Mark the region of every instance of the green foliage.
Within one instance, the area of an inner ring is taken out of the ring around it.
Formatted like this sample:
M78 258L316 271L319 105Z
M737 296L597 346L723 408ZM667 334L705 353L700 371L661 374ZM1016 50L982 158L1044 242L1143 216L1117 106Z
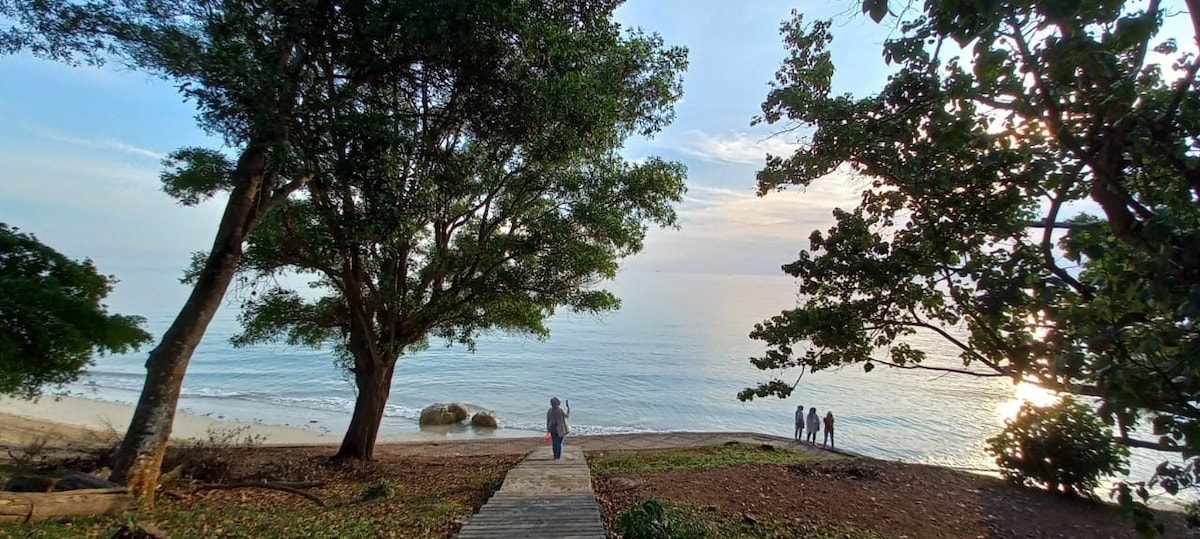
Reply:
M38 241L36 237L0 222L0 363L0 393L28 398L38 397L45 386L65 384L76 380L84 368L91 364L94 353L122 353L136 349L151 338L140 326L144 321L141 317L110 314L102 303L116 281L99 273L90 260L74 261Z
M809 249L782 269L798 279L802 305L758 324L750 334L769 348L751 362L762 370L797 369L800 374L846 366L920 368L1008 378L1099 400L1098 415L1116 425L1121 442L1184 456L1188 465L1164 465L1151 483L1170 491L1198 484L1194 457L1200 454L1200 333L1200 160L1200 94L1193 85L1199 63L1162 32L1164 13L1133 2L977 2L936 0L911 4L881 53L896 70L882 89L866 97L832 94L831 26L827 20L806 24L798 15L782 29L790 51L755 122L780 124L806 137L791 156L770 156L757 177L760 194L821 181L844 181L863 189L859 206L835 211L832 229L812 232ZM959 352L959 361L931 361L910 336L936 337ZM795 382L776 378L740 392L740 399L789 395ZM867 0L861 6L878 20L890 3Z
M674 470L694 470L713 469L748 464L788 464L812 460L817 457L803 453L786 450L768 450L761 447L748 446L734 441L723 445L695 448L654 451L615 452L588 459L589 467L592 473L598 475L610 475L624 473L641 473Z
M700 507L687 503L679 503L668 500L652 499L619 515L618 526L624 538L690 538L709 537L727 539L769 539L783 537L802 539L884 539L883 535L830 524L801 524L789 519L765 518L746 521L744 513L732 514Z
M1200 528L1200 501L1193 501L1186 504L1184 510L1186 517L1186 521L1189 528L1197 529Z
M395 497L397 493L397 485L386 479L379 479L364 487L362 492L359 497L359 501L370 501L380 499L389 499Z
M988 451L994 455L1004 477L1017 484L1042 486L1048 490L1090 496L1099 485L1100 479L1126 471L1129 449L1113 441L1111 432L1088 406L1065 397L1060 403L1044 407L1036 407L1027 402L1022 405L1015 418L1007 421L1004 430L998 435L988 440Z
M276 339L307 346L333 345L342 363L354 373L364 395L389 386L392 367L401 355L422 349L431 338L473 347L477 335L494 330L548 336L544 321L559 308L592 313L617 308L617 298L595 285L615 276L619 259L641 250L647 227L676 225L673 207L684 191L684 168L654 157L639 163L627 162L618 152L630 136L654 134L672 119L672 104L679 99L687 51L665 46L659 36L623 30L611 17L615 4L581 1L530 5L500 2L481 16L500 17L496 25L472 24L480 34L472 36L502 70L477 72L440 58L420 64L421 78L384 79L323 116L325 151L313 157L314 171L307 196L282 200L278 211L264 218L249 239L239 272L256 290L243 304L243 333L233 340L237 346ZM277 275L293 271L313 275L310 294L277 287ZM364 411L366 419L352 422L352 428L377 429L379 415Z
M648 500L641 505L622 514L619 518L619 528L622 536L628 539L682 539L699 538L704 536L700 531L669 515L661 503L656 500Z

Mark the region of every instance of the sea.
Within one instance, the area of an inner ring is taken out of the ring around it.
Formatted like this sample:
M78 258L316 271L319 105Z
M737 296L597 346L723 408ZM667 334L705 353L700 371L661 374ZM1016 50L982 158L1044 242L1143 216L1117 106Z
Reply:
M985 451L985 440L998 432L1024 400L1044 401L1052 397L1034 386L1014 385L1011 380L879 367L868 373L858 366L803 375L790 399L762 398L739 402L737 391L775 377L795 382L797 372L763 372L748 361L765 350L763 344L748 337L755 324L798 304L795 282L787 276L641 272L624 272L605 286L622 300L622 309L599 316L559 311L548 322L548 339L501 333L480 336L475 349L433 341L427 349L400 357L380 435L422 432L417 420L422 408L437 402L461 402L473 411L490 411L498 417L500 429L477 431L466 425L427 431L448 438L541 436L550 397L569 400L575 434L602 434L691 431L750 431L791 437L794 411L799 404L836 415L836 446L864 455L915 463L925 463L993 473L996 464ZM333 352L276 344L234 348L229 341L239 330L236 299L231 299L218 313L188 367L179 410L223 419L299 427L339 435L347 427L355 398L354 382L336 363ZM68 392L78 397L135 404L144 379L144 352L101 357ZM928 353L932 364L961 365L955 351L933 335L917 335L911 341ZM147 317L147 329L160 337L180 306L163 304L160 311L135 313ZM1132 460L1132 479L1148 479L1161 455L1137 451Z

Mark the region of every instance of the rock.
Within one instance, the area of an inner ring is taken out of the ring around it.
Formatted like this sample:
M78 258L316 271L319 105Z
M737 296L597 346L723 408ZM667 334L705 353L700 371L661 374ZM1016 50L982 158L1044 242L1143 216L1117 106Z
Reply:
M104 489L120 487L119 484L88 474L72 471L68 471L60 476L28 475L15 475L5 483L3 490L11 492L50 492L89 489Z
M168 539L167 535L151 523L139 523L132 527L128 524L124 525L113 534L110 539Z
M754 525L758 524L758 520L752 515L748 513L744 514L742 519L743 523L750 525Z
M490 412L476 412L471 418L471 423L473 427L480 428L497 428L497 420L495 415Z
M419 423L422 425L450 425L464 421L470 414L466 406L459 403L437 403L424 408L421 412Z
M87 489L99 489L116 488L122 486L117 483L103 479L93 475L72 471L65 474L56 481L54 487L54 491L63 491Z
M3 490L11 492L21 492L25 493L34 492L49 492L53 490L54 483L54 479L46 476L16 475L9 479L5 484Z

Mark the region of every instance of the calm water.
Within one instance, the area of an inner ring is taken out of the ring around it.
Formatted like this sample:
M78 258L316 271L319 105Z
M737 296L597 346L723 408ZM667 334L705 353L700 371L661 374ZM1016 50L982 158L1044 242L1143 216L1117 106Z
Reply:
M609 287L623 299L623 309L600 318L562 313L549 322L552 335L546 342L520 336L494 335L480 339L475 353L434 343L430 349L399 360L382 434L416 432L419 410L430 403L454 401L497 413L502 426L494 436L539 436L549 397L556 395L571 400L573 426L579 434L669 431L752 431L791 436L792 412L798 404L835 412L839 447L878 457L972 468L995 467L983 451L983 440L996 433L1004 418L1015 410L1018 392L1010 382L879 368L867 375L859 368L805 375L793 397L785 401L773 398L740 403L735 393L771 375L755 369L746 359L762 352L762 345L746 337L753 324L796 304L793 281L786 277L651 273L625 273ZM354 385L337 369L329 352L276 346L233 349L227 341L238 330L233 306L227 306L216 318L191 363L184 385L182 411L226 418L298 426L340 434L347 425L354 400ZM81 396L133 403L142 384L144 354L99 358L86 383L72 389ZM162 333L178 305L164 305L161 313L146 313L152 331ZM956 362L953 352L936 341L916 339L937 360ZM1149 474L1157 457L1141 455L1134 464L1140 474ZM445 433L449 438L477 435L466 427Z

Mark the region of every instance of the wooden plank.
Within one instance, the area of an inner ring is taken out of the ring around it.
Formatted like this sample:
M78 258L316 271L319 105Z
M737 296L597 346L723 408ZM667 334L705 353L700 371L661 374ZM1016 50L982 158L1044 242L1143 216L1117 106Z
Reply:
M455 537L461 539L529 538L575 539L604 539L606 534L592 486L589 471L579 448L566 448L563 460L551 460L548 448L539 448L531 453L508 473L502 486L476 514L472 516Z

